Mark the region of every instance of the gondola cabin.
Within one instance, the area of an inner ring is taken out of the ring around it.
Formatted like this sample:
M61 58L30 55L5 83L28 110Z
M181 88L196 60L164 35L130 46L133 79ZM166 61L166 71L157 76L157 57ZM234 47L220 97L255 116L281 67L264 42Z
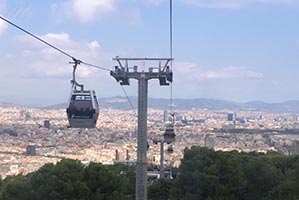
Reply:
M173 148L171 144L167 149L167 153L170 154L174 153L173 152Z
M70 96L69 102L69 106L67 109L67 115L70 127L71 128L95 128L99 113L99 109L95 91L91 90L73 90Z
M165 130L164 137L164 141L168 144L172 143L173 141L174 143L175 137L174 127L173 124L167 124Z

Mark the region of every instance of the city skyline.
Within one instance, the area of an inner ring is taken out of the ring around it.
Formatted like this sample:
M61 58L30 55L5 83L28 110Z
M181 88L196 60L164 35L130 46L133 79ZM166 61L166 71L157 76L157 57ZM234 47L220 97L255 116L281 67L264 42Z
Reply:
M293 0L214 0L209 2L200 0L173 0L173 17L174 75L173 98L205 98L222 99L240 102L259 100L270 102L280 102L299 99L297 86L299 82L296 77L299 47L299 28L295 26L298 17L299 3ZM82 0L46 1L14 1L0 0L0 14L10 20L83 61L112 69L115 64L111 59L116 56L125 57L169 57L169 1L163 0L124 1L120 0L95 0L87 2ZM69 63L70 59L28 36L0 20L0 57L1 61L0 88L2 92L0 96L0 101L23 101L27 104L42 104L46 105L66 102L70 93L70 83L72 67ZM88 67L79 66L79 82L86 83L86 88L95 89L99 98L117 96L123 96L122 90L108 72ZM170 92L169 87L160 87L156 81L151 81L150 85L149 96L159 98L169 98ZM129 96L136 96L137 92L136 81L129 87L125 87ZM139 67L148 67L150 63L141 63Z

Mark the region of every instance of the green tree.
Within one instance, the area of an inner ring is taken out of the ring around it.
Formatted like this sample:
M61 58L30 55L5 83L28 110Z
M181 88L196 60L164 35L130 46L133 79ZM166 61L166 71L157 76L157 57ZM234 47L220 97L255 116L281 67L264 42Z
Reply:
M35 199L51 200L68 199L72 200L81 199L88 199L89 195L90 195L90 191L86 184L83 180L84 171L84 167L80 161L76 160L67 159L63 159L55 165L51 164L46 164L35 173L32 175L31 184L35 191Z
M279 200L282 199L295 200L299 199L299 163L298 156L291 156L293 157L288 157L288 159L283 159L287 162L286 166L288 166L288 170L284 170L285 178L281 183L270 192L267 199ZM289 161L292 160L292 162Z
M190 200L193 199L206 199L213 195L218 195L220 192L219 178L218 174L219 170L215 162L216 154L215 152L205 148L192 147L191 149L185 149L184 154L184 158L182 161L180 168L180 174L175 182L175 186L172 191L172 197L174 198Z
M0 199L3 200L31 200L33 199L33 195L32 188L31 186L29 177L27 176L17 175L19 176L12 177L8 177L6 178L1 186L0 195Z
M170 199L170 192L173 186L173 180L171 179L157 179L149 186L148 191L148 199L151 200L163 199L164 200Z
M127 199L128 196L132 196L129 192L128 187L123 180L121 176L117 175L115 175L104 166L100 164L92 163L85 169L84 178L84 180L91 192L90 200L109 199Z
M255 152L247 153L214 151L210 149L198 147L193 147L190 149L185 149L184 156L179 170L179 174L175 180L169 180L163 179L155 181L149 186L148 193L149 199L195 200L278 200L285 199L290 200L299 199L299 156L285 156L275 153L264 154ZM53 164L46 164L37 171L26 176L7 177L0 185L0 200L60 200L64 199L73 200L111 200L134 199L135 187L135 169L124 165L116 165L106 166L96 163L92 163L86 167L82 165L79 160L63 159L55 165Z
M234 151L230 152L214 151L210 149L198 147L193 147L189 149L184 150L184 156L180 168L180 174L174 184L174 186L171 192L172 199L179 199L186 200L190 199L233 200L249 200L262 199L267 197L270 191L277 187L283 181L285 176L281 169L274 164L275 162L277 165L276 156L280 157L281 155L270 154L268 155L254 152L250 153L241 153Z
M266 157L259 157L255 158L255 157L250 160L250 161L246 163L244 171L246 178L246 183L247 181L246 188L242 191L242 195L246 200L257 199L261 199L266 197L271 189L275 187L279 184L281 177L281 172L271 165L272 164L267 163L267 161Z

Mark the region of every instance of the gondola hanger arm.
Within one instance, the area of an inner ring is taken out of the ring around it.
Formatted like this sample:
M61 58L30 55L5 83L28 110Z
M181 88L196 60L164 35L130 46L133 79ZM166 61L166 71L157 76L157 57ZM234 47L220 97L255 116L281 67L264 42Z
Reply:
M73 90L74 89L76 89L76 86L80 87L81 92L82 91L84 90L84 86L83 84L79 84L76 80L75 74L76 72L77 66L81 64L83 62L79 60L74 58L75 57L72 57L73 61L74 62L69 62L70 64L74 64L73 67L73 79L71 81Z

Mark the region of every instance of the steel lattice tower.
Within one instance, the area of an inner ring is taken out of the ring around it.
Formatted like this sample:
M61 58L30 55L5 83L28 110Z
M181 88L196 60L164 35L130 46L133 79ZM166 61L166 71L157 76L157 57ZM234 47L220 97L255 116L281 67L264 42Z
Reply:
M113 77L122 85L129 85L129 79L136 79L138 82L138 133L137 152L136 175L136 185L135 189L136 195L136 200L147 200L147 135L147 117L148 95L148 81L151 79L158 79L161 86L169 85L169 82L172 82L173 78L173 74L168 65L173 59L171 58L121 58L117 57L112 60L118 61L118 66L116 66L114 70L109 73ZM158 67L150 67L148 72L143 71L139 73L137 66L131 67L127 66L129 61L155 61L159 62ZM122 65L124 61L125 65Z

